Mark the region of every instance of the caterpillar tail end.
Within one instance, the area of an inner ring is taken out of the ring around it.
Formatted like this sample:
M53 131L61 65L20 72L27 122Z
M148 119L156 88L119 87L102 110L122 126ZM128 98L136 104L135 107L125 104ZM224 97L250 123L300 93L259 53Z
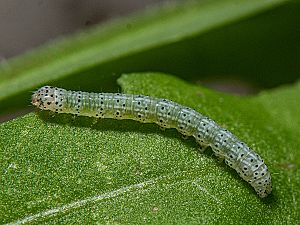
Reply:
M271 194L272 190L272 184L271 177L270 173L268 173L261 179L255 182L255 184L252 184L252 185L259 196L260 198L264 198Z

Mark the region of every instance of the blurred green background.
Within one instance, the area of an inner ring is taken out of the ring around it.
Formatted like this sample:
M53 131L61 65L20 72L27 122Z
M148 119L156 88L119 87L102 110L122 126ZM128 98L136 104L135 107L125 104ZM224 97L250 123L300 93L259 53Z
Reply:
M29 109L31 91L44 84L51 84L68 88L90 91L120 91L115 81L122 73L152 71L164 72L176 75L188 81L244 94L252 94L262 89L271 88L287 83L291 83L299 78L300 68L300 6L299 2L278 0L268 1L209 1L170 2L148 9L145 13L140 12L130 17L116 19L109 23L100 26L94 25L73 36L53 41L43 48L31 51L22 56L0 63L0 113L2 117L8 113Z

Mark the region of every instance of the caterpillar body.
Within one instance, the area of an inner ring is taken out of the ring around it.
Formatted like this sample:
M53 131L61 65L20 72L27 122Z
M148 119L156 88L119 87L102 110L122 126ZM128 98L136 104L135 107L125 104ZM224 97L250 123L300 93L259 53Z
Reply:
M32 104L40 109L53 111L57 113L68 113L92 117L103 118L128 119L136 120L143 123L155 123L164 128L175 128L184 135L189 136L193 136L199 144L202 151L204 151L206 147L210 146L215 154L218 158L225 159L225 163L237 171L238 174L252 186L260 197L263 198L270 194L272 190L271 176L266 165L259 155L252 150L229 131L219 126L211 119L199 113L192 109L166 99L161 99L148 96L116 93L92 93L77 91L69 91L60 88L48 86L44 86L36 91L32 96Z

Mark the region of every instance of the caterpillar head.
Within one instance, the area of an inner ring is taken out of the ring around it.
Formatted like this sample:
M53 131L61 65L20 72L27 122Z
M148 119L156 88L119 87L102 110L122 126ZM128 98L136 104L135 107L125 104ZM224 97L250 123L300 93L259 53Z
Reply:
M57 88L50 86L46 86L42 87L32 94L32 104L37 107L44 110L48 110L58 112L59 108L63 107L62 106L62 102L60 100L61 93L60 93L62 89Z

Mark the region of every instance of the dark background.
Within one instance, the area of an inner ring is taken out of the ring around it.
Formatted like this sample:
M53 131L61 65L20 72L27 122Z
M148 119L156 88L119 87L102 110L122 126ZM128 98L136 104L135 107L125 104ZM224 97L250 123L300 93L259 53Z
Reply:
M61 0L57 1L45 0L32 0L28 1L18 0L0 0L0 30L1 34L0 43L0 60L5 60L11 57L21 54L27 50L43 44L48 40L80 30L82 30L97 24L102 23L109 19L122 16L136 12L147 8L154 4L167 4L175 1L169 0L82 0Z

